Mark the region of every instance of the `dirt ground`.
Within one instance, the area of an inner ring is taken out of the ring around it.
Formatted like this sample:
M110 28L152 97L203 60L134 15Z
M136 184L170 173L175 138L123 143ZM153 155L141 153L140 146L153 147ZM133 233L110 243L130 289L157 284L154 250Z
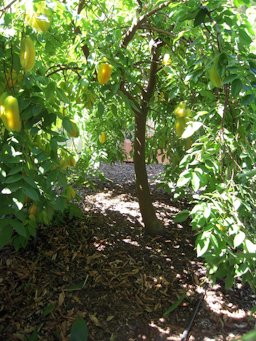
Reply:
M66 218L51 226L42 228L40 232L37 247L31 247L16 254L9 246L0 251L0 341L33 340L69 340L70 329L73 322L77 317L83 317L87 323L90 341L162 341L169 340L174 341L182 339L194 313L198 310L188 338L183 340L197 341L224 340L238 340L241 335L255 327L255 318L249 311L256 303L256 295L247 286L243 286L239 281L233 289L225 291L221 282L213 286L207 280L204 265L196 257L193 245L193 233L188 225L173 224L173 216L183 208L181 204L173 201L170 196L157 188L154 177L161 172L162 166L152 165L148 166L154 201L158 215L164 223L167 233L164 238L151 238L144 235L135 192L133 165L125 163L101 166L107 178L103 183L98 181L93 189L83 188L79 189L81 196L80 205L84 211L82 220Z

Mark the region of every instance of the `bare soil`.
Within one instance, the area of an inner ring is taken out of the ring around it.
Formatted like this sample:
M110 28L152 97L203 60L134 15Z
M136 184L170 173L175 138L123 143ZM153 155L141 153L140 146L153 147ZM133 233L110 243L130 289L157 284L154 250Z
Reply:
M165 237L151 238L145 235L141 222L135 190L133 164L118 163L113 165L102 165L107 180L101 182L96 180L94 189L80 188L81 200L79 204L83 210L83 219L72 219L68 217L49 227L42 227L36 249L28 248L17 253L7 246L0 253L0 340L6 341L27 340L68 340L72 323L79 316L84 318L88 325L90 341L151 341L180 340L197 308L198 310L187 341L238 340L241 335L255 327L255 317L249 311L256 304L256 295L247 286L243 286L239 281L233 289L225 291L221 282L213 286L207 280L205 269L201 260L196 258L194 247L194 237L188 224L174 224L173 219L176 213L184 208L184 203L175 203L170 196L157 188L155 178L163 169L161 165L149 165L148 169L154 202L159 217L164 222L167 233Z

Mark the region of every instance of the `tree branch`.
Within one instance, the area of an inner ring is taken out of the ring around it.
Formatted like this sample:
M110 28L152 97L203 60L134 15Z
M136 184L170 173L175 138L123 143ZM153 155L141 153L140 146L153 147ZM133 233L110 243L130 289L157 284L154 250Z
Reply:
M60 65L56 65L49 68L47 72L52 69L54 68L58 68L57 69L48 73L46 73L46 77L49 77L54 74L59 72L60 71L67 71L69 70L74 72L80 76L78 72L82 70L82 68L76 67L70 67L67 65L62 65L58 64Z
M141 27L139 28L143 29L147 29L149 31L160 33L164 35L169 36L173 38L175 37L175 34L171 32L152 26L148 25L141 25Z
M172 1L165 1L165 2L161 4L157 7L153 9L149 12L143 15L134 21L132 25L128 30L124 36L121 46L122 48L126 48L134 36L136 32L147 19L162 9L168 6Z
M162 47L164 43L163 42L158 40L157 42L156 40L152 48L152 56L150 69L149 78L148 84L146 89L143 93L142 100L142 108L143 106L145 111L148 106L151 97L154 91L156 83L156 77L158 69L159 57L159 51L161 47Z
M16 2L21 0L12 0L10 3L1 9L0 10L1 13L2 11L1 18L5 12L10 8L11 8L11 6Z

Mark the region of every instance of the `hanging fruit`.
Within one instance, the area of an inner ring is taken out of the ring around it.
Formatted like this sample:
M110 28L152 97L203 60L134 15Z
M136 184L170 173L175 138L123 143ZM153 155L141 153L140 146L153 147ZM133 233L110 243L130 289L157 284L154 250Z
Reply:
M110 79L111 78L112 70L112 66L108 63L101 63L98 68L97 78L99 83L102 85L106 84Z
M66 129L69 136L70 137L76 138L79 137L79 129L75 122L71 121L70 120L70 124L66 127L68 129Z
M219 56L216 56L214 59L213 63L209 70L209 78L211 82L214 87L221 88L223 85L223 83L218 66L219 60Z
M22 39L21 46L20 57L20 61L21 65L26 72L28 72L32 70L34 66L35 62L35 50L34 43L30 37L28 36L26 36L26 37Z
M106 142L106 133L105 132L101 132L101 134L99 136L99 141L102 145L103 144Z
M41 1L41 2L27 6L26 23L32 27L36 32L40 33L44 33L48 31L51 24L51 11L48 7L47 9L46 3L45 1ZM36 7L36 11L34 11L34 7Z
M171 63L170 54L166 53L165 53L162 60L162 64L165 66L167 66L171 65Z
M8 95L4 98L2 106L1 107L1 116L0 116L5 126L8 131L20 132L21 130L21 125L22 127L20 116L18 102L16 98L12 96Z
M76 197L76 192L74 188L70 185L68 185L65 190L65 194L67 199L70 200L74 199L75 195Z
M181 118L177 118L175 124L175 130L178 137L181 137L185 129L186 125L186 118L182 117Z
M36 219L37 211L38 213L38 208L36 204L34 203L33 202L31 206L30 206L28 210L29 218L30 220L34 220Z
M74 157L72 155L62 154L61 157L62 157L60 161L60 168L64 170L65 169L69 167L75 167L76 165L76 161Z
M177 119L178 118L187 117L191 114L191 110L190 109L186 107L186 103L182 101L183 102L180 102L176 108L175 107L174 113Z

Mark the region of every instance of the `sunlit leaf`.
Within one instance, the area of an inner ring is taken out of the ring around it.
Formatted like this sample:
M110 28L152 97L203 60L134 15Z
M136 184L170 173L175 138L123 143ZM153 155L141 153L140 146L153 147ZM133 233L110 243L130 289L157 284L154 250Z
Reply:
M239 233L235 235L234 240L234 248L235 248L242 244L245 238L245 233L243 231L239 231Z
M246 239L245 242L246 247L249 253L255 253L256 251L256 244L255 244L248 239Z
M198 240L196 248L197 252L197 256L199 257L203 256L208 249L210 241L210 239L208 238L203 238L205 239L200 239Z
M197 173L196 172L192 172L192 176L191 181L192 187L194 191L198 191L198 190L200 187L200 179Z
M195 132L201 128L203 124L200 122L189 122L182 135L181 138L185 139L192 136Z

